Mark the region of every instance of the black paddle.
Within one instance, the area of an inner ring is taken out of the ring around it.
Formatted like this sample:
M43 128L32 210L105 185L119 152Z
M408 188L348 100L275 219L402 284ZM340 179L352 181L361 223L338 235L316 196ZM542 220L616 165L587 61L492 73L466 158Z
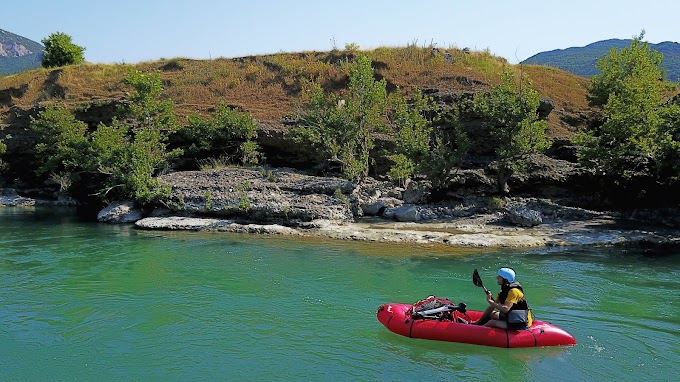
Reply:
M478 269L474 269L472 280L473 278L473 281L474 285L478 287L482 287L488 296L492 295L490 291L485 287L477 270ZM475 322L474 323L474 324L479 325L483 325L487 322L489 321L489 315L485 316L483 315L480 319Z
M484 289L485 293L490 294L490 291L485 287L477 270L478 269L474 269L473 275L472 279L475 286L480 287L481 287Z

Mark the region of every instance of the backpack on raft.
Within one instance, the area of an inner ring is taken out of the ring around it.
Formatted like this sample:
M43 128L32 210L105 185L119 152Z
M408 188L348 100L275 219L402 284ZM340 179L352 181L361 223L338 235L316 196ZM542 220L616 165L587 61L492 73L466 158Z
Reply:
M414 319L426 319L447 320L467 322L471 319L466 313L466 304L462 303L456 304L445 298L440 298L432 295L413 304L407 313L411 317Z

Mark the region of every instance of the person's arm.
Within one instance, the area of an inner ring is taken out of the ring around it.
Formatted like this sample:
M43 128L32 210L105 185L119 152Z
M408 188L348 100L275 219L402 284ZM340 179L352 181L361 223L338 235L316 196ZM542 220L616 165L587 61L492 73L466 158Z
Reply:
M492 299L488 298L487 301L493 308L504 314L508 314L506 313L511 309L514 304L511 302L506 301L504 304L497 303Z
M501 304L496 302L497 301L492 298L492 293L488 293L487 296L487 301L492 308L498 310L504 314L505 314L512 308L513 304L513 303L506 300L505 304Z
M514 303L519 302L523 295L518 289L511 289L508 294L508 295L504 304L496 303L495 301L487 299L488 303L503 314L507 314L514 304Z

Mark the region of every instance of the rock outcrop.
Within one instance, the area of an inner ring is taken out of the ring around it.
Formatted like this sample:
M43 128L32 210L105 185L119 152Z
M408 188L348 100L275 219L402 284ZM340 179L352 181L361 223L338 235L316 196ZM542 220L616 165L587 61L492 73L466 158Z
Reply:
M74 199L68 195L63 193L52 194L50 198L40 198L30 194L32 190L24 191L20 194L17 190L9 188L0 188L0 207L15 207L38 206L77 206L79 203Z
M35 199L23 197L18 194L16 190L12 189L0 189L0 206L10 206L10 207L35 205Z
M138 208L134 202L128 201L119 201L110 204L110 205L103 209L98 213L97 218L100 222L115 223L133 223L143 218L143 212Z
M244 221L267 222L283 222L289 225L294 225L319 219L329 219L340 222L349 222L354 219L349 198L355 187L351 182L339 178L307 176L288 169L263 170L255 170L240 168L230 168L205 171L177 172L161 176L162 180L172 184L172 193L166 204L173 213L187 215L234 217Z
M513 224L522 227L533 227L538 225L543 222L542 216L540 212L521 206L517 207L511 207L506 209L506 215L509 221Z

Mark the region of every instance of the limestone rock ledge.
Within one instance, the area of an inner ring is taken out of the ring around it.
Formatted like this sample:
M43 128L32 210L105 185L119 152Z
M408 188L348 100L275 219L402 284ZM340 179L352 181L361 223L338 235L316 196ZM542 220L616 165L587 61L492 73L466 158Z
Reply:
M302 233L292 228L274 224L269 225L253 224L238 224L232 220L228 220L209 218L202 218L180 217L173 216L171 217L150 217L139 220L135 222L135 226L140 229L157 230L188 230L201 231L205 230L227 232L249 233L262 234L275 234L298 235Z
M329 220L315 220L300 228L294 228L278 225L240 224L234 221L209 218L163 217L150 217L135 222L136 227L142 229L215 231L224 232L249 233L272 235L290 235L385 243L408 243L430 245L441 245L455 247L508 247L512 248L583 245L618 245L646 243L660 245L680 245L680 234L675 230L661 231L649 231L642 229L628 229L618 226L614 219L603 217L586 221L574 221L542 225L541 228L514 227L494 225L499 217L491 215L466 219L453 222L427 223L407 223L373 219L344 224Z
M412 190L425 190L422 184L408 185L405 189L369 178L360 187L340 178L308 176L289 169L258 170L239 168L180 172L163 175L162 179L172 185L171 197L163 203L166 207L156 209L135 222L136 228L151 230L191 230L317 237L371 242L406 243L460 247L529 247L583 245L611 245L641 243L658 244L680 244L680 229L657 227L646 228L614 214L558 205L552 201L533 198L506 198L503 206L490 206L489 198L471 196L436 205L416 204L412 197L404 199L404 194L415 194Z

